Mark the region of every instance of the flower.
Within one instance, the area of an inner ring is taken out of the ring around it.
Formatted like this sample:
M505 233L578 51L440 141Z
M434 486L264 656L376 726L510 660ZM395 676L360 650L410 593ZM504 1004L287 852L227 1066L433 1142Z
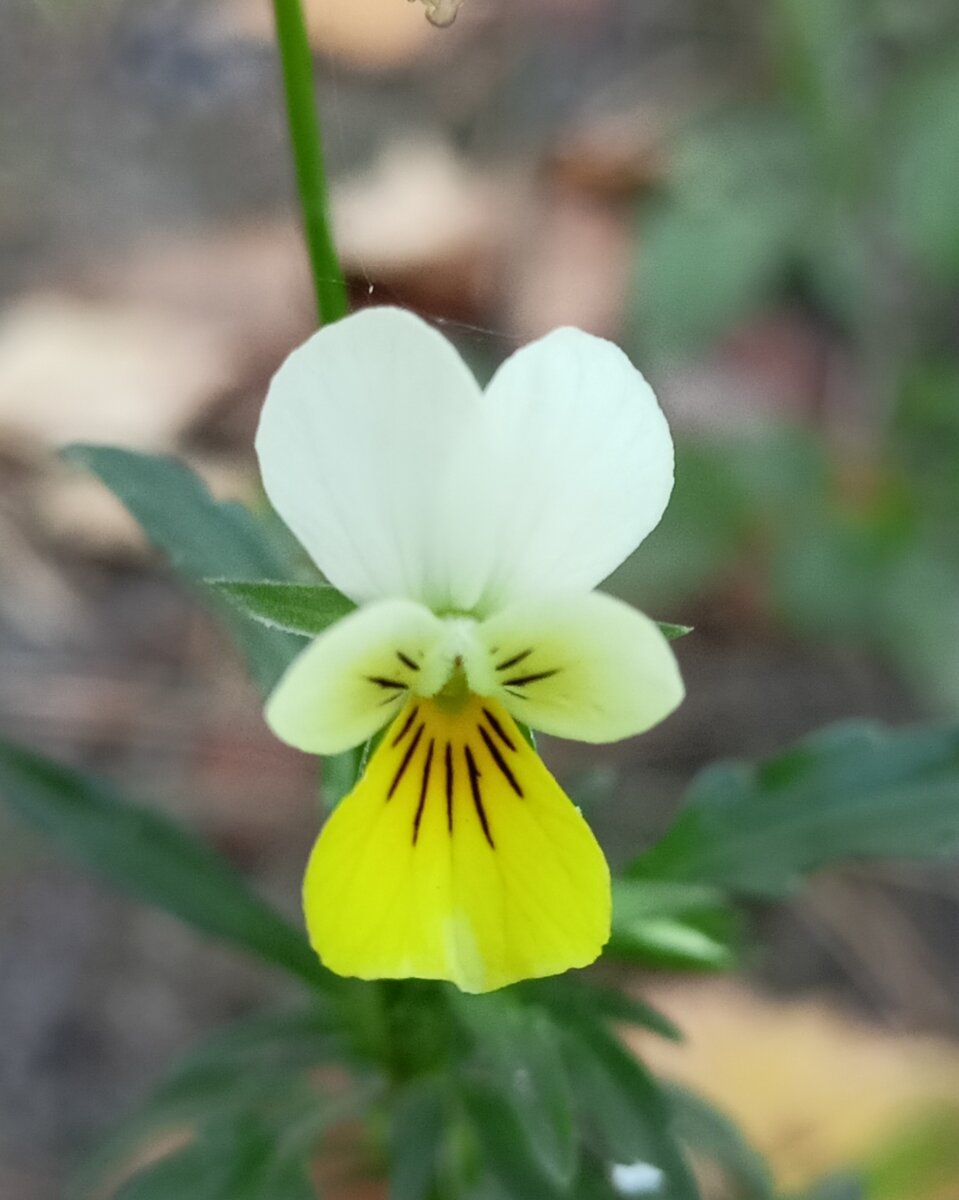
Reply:
M360 606L312 642L290 666L266 704L266 719L278 737L309 753L333 754L361 744L386 728L358 783L328 819L310 858L304 886L305 915L313 946L330 970L364 978L436 977L474 993L588 964L598 956L610 933L610 879L604 856L585 821L526 740L522 726L588 742L611 742L646 730L678 706L684 691L673 653L655 622L613 597L591 591L657 526L673 485L673 451L668 427L648 384L613 343L563 328L518 351L500 367L484 394L449 341L410 313L372 308L319 331L289 356L272 381L256 437L263 481L271 502L329 580Z

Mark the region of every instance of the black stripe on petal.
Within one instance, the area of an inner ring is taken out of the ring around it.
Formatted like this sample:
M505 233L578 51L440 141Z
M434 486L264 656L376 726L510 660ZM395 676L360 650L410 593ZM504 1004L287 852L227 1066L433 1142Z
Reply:
M464 749L473 802L485 837L490 847L496 849L490 830L482 798L480 786L480 773L471 750L467 744Z
M425 727L425 723L421 723L418 727L412 740L407 748L396 774L391 784L387 794L387 800L391 800L410 762L423 733Z
M509 785L516 795L522 798L524 794L522 788L511 769L506 762L499 748L483 726L478 726L480 735L491 755L495 764L506 779Z
M417 843L420 825L427 794L434 751L435 741L431 739L428 748L423 770L418 806L415 814L413 828L413 845Z

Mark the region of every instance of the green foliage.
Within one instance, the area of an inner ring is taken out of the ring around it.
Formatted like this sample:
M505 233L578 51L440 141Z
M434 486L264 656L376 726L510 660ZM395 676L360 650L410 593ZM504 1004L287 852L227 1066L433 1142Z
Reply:
M700 1158L716 1163L739 1200L774 1200L774 1186L767 1164L745 1140L742 1134L729 1118L700 1097L684 1088L672 1085L667 1088L667 1095L672 1108L675 1134Z
M956 210L956 198L959 194L959 74L959 55L954 52L936 56L920 73L907 79L889 106L893 140L891 193L898 232L904 244L912 251L930 277L941 282L959 282L959 217Z
M208 580L209 585L219 594L232 601L241 612L269 627L306 637L315 637L335 622L356 609L355 604L329 585L313 585L271 581L237 582L226 580Z
M219 1033L187 1058L116 1130L112 1138L75 1178L69 1200L83 1200L102 1195L109 1180L127 1174L144 1142L179 1138L181 1142L155 1163L135 1173L117 1196L150 1197L179 1186L165 1194L217 1198L235 1195L263 1200L316 1195L306 1190L309 1160L318 1140L330 1127L366 1111L382 1094L381 1083L353 1064L351 1077L337 1079L351 1055L336 1027L335 1010L317 1004L282 1014L246 1019ZM335 1084L319 1085L317 1068L336 1067Z
M867 724L843 724L812 736L793 749L756 767L740 763L722 764L707 769L693 782L679 816L662 840L632 865L631 873L635 878L685 880L711 884L739 894L783 896L796 887L804 875L830 864L855 859L941 858L954 854L959 846L959 731L922 728L894 731Z
M756 312L785 278L787 267L799 244L803 220L808 212L810 179L805 164L807 157L800 134L786 121L764 112L730 114L704 127L691 130L677 148L669 197L643 211L638 245L636 339L648 353L667 357L696 349L738 321Z
M390 1169L389 1200L430 1200L437 1172L437 1163L444 1139L447 1103L445 1080L427 1075L415 1080L400 1092L391 1106Z
M565 1045L569 1072L574 1079L578 1119L584 1128L587 1144L592 1144L606 1162L617 1163L646 1162L662 1171L665 1180L658 1194L665 1200L696 1200L699 1194L695 1181L672 1129L672 1114L666 1097L643 1065L606 1028L574 1011L565 1025Z
M206 581L217 593L228 599L245 615L269 627L305 637L315 637L356 609L356 605L330 585L305 584L271 581L240 581L211 579ZM659 629L668 640L676 640L693 632L690 626L666 622L658 622Z
M10 808L28 824L53 839L63 851L132 896L170 912L192 926L314 984L322 985L327 977L304 937L254 894L225 861L184 830L155 811L130 804L105 783L8 744L0 743L0 793Z
M552 1186L567 1192L577 1172L578 1155L571 1086L562 1058L559 1034L550 1017L539 1009L519 1005L500 995L465 999L457 1008L476 1039L479 1069L486 1075L486 1085L509 1104L533 1163Z
M615 880L613 887L614 914L612 937L608 952L615 956L630 958L663 967L728 970L734 963L735 920L720 891L707 886L655 880L641 881Z
M680 1035L669 1020L609 982L589 975L530 981L491 997L463 997L446 985L420 981L337 981L321 968L304 937L258 898L220 857L158 814L129 805L110 787L13 747L0 747L0 787L16 812L117 886L309 984L310 1004L292 1013L246 1021L211 1040L162 1083L80 1181L77 1200L102 1194L104 1181L125 1176L139 1146L159 1132L184 1134L165 1156L124 1179L116 1200L188 1195L203 1200L305 1200L316 1193L308 1175L310 1159L334 1125L362 1118L371 1163L389 1161L392 1200L506 1200L520 1196L613 1200L612 1164L644 1163L663 1174L660 1200L696 1200L699 1193L688 1159L711 1162L742 1200L771 1200L770 1173L728 1120L696 1095L660 1084L612 1030L629 1023L674 1039ZM959 846L959 734L935 728L892 732L861 725L824 731L760 766L720 765L697 778L673 827L616 885L612 954L657 966L721 969L730 965L739 933L728 895L780 896L808 872L851 857L940 857ZM190 583L206 587L265 688L302 644L353 607L330 587L294 582L295 567L245 508L216 504L195 477L172 461L89 447L70 452L108 482ZM760 529L793 528L800 506L803 520L828 518L829 465L810 439L787 432L761 436L727 454L687 448L679 455L687 544L660 544L666 577L702 580L721 568ZM849 534L865 555L838 553L867 579L909 539L911 517L892 492L874 524ZM328 763L325 787L328 801L352 787L369 747ZM841 1197L848 1181L831 1181L814 1198ZM663 625L667 637L682 636L687 627Z
M204 483L182 463L170 457L148 455L107 446L75 445L63 451L67 460L96 474L139 522L152 544L167 555L175 571L188 583L195 586L212 577L241 580L290 578L294 566L278 549L279 539L271 537L266 527L256 521L250 512L238 503L214 501ZM269 690L301 646L294 637L274 629L265 629L238 614L232 605L216 597L217 611L246 659L252 675L263 690Z

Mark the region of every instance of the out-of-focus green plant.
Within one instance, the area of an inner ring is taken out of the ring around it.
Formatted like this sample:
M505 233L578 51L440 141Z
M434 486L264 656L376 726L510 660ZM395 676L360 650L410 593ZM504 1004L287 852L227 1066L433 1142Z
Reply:
M730 8L742 22L732 33L757 45L755 77L731 81L725 103L694 115L677 139L667 187L641 211L633 337L645 355L665 362L700 352L749 319L772 308L799 308L829 354L844 353L872 400L856 448L825 448L824 435L790 426L695 440L680 448L676 495L663 527L637 554L632 573L673 605L739 566L764 583L767 611L806 637L863 644L884 653L934 705L959 713L959 502L959 353L954 320L959 295L959 27L955 7L930 0L906 6L867 0L777 0L769 6Z

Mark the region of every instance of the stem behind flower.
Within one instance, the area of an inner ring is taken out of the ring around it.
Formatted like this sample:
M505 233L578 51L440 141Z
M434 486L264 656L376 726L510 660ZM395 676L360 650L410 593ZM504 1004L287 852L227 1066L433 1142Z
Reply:
M345 283L330 231L326 174L324 164L321 131L315 96L312 57L300 0L273 0L274 13L284 86L288 125L293 153L297 185L314 286L320 324L328 324L345 316L348 307Z

